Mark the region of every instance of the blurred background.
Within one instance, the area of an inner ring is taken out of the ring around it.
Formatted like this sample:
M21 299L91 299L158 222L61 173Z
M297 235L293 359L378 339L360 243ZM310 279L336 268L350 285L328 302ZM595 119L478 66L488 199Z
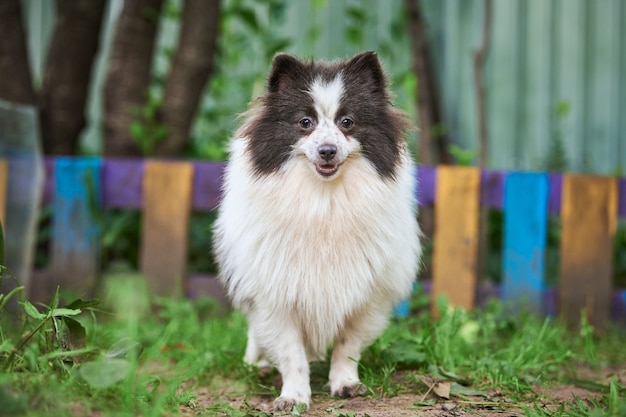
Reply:
M408 140L417 161L423 165L447 163L508 170L571 171L623 177L626 164L626 105L626 1L620 0L219 0L1 0L0 5L0 107L11 110L0 114L0 156L7 156L5 144L28 138L30 148L47 156L162 157L222 161L227 157L224 147L251 99L263 90L272 56L279 50L314 59L344 58L364 50L376 50L389 76L395 104L406 112L417 127ZM105 270L119 262L137 267L141 213L131 210L108 210L102 217L102 265ZM216 271L210 254L213 213L193 213L190 230L190 273ZM486 261L485 275L498 282L501 272L502 213L495 211L488 213L488 246L494 249ZM44 268L49 264L50 209L44 207L38 218L35 268ZM626 227L620 226L615 239L614 278L620 285L626 282ZM559 239L558 218L552 221L548 238L547 267L548 282L556 280ZM28 110L29 128L20 125L27 134L10 135L15 130L14 107ZM432 230L432 216L425 208L422 221L428 235Z
M376 50L389 73L398 106L407 111L420 130L411 140L428 135L428 141L414 146L422 163L450 162L477 163L484 151L484 165L494 169L570 170L608 174L623 173L626 156L626 43L622 32L626 24L626 4L620 0L503 0L492 2L481 0L294 0L125 0L3 0L0 10L2 33L0 99L39 106L42 141L45 154L185 156L219 161L225 157L224 144L237 124L236 115L245 110L250 99L262 90L273 53L284 50L306 58L343 58L363 50ZM483 81L487 138L481 143L476 72ZM422 114L420 121L418 97L422 92ZM476 55L482 47L484 59L477 63Z

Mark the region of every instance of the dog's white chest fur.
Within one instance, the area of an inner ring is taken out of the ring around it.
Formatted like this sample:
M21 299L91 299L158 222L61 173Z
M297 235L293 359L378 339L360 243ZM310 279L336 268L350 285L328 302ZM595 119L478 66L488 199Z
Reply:
M416 223L412 193L414 180L408 157L396 180L381 180L371 165L363 157L347 161L341 178L331 182L322 181L302 162L295 160L286 165L284 171L258 179L252 176L246 149L246 139L233 140L231 160L226 176L226 190L216 231L218 235L218 254L231 298L236 306L245 310L271 310L273 315L293 318L301 329L309 355L313 357L323 355L348 317L367 307L368 303L392 304L409 293L415 274L416 254L419 250L419 233Z

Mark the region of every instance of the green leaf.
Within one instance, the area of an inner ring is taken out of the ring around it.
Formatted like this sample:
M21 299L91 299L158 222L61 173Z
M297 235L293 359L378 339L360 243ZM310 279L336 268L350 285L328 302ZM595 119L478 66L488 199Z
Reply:
M64 350L72 350L81 349L86 346L86 331L83 325L78 321L70 317L64 316L59 319L60 325L56 334L57 340Z
M314 9L314 10L319 11L327 7L329 0L312 0L311 3Z
M458 165L463 166L471 166L478 153L476 150L467 150L463 149L457 145L451 143L448 147L448 152L455 158Z
M93 348L83 348L81 349L69 350L57 351L53 351L44 355L40 357L42 361L46 361L59 358L63 358L64 362L68 362L71 358L78 357L83 355L92 353L97 350Z
M65 308L70 309L74 309L83 310L87 308L93 307L99 304L100 304L100 300L96 299L84 300L80 299L76 299L69 304L65 306Z
M31 317L35 319L42 320L46 318L46 314L40 313L38 309L31 303L28 301L24 301L22 304L26 313L27 314Z
M4 340L0 345L0 352L10 352L14 349L14 345L12 344L10 340Z
M419 347L417 343L406 340L399 340L392 343L388 350L398 364L409 367L416 367L426 362L426 355L418 349Z
M353 6L348 6L346 9L346 14L348 18L353 19L356 23L360 24L364 24L367 20L367 14L364 8L363 7Z
M1 221L0 223L0 265L4 265L4 242L3 227ZM1 275L1 270L0 273Z
M452 382L450 389L450 394L458 396L477 396L488 397L488 392L484 391L462 385L456 382Z
M0 313L1 313L9 299L10 299L16 294L23 291L24 290L24 286L18 286L13 289L7 294L0 294ZM0 267L0 276L2 271Z
M302 416L307 410L307 405L303 403L298 403L300 404L296 404L293 409L291 415L294 416Z
M571 107L569 102L565 100L562 100L556 103L555 112L556 114L558 119L562 119L566 117L570 112L570 107Z
M79 309L60 308L56 308L52 310L51 311L51 315L55 317L74 316L80 314L82 311Z
M130 134L136 141L140 141L145 140L145 136L146 136L144 125L138 122L131 122L129 128Z
M113 359L117 358L118 359L127 357L129 354L133 357L138 357L143 350L143 346L139 343L126 338L120 340L113 345L106 354L107 358Z
M598 383L594 381L585 379L570 379L569 382L577 387L592 391L603 392L609 392L611 386L604 384Z
M130 368L130 364L128 361L121 359L109 359L105 360L100 360L83 364L79 371L80 376L93 388L106 388L112 386L121 381L128 375Z

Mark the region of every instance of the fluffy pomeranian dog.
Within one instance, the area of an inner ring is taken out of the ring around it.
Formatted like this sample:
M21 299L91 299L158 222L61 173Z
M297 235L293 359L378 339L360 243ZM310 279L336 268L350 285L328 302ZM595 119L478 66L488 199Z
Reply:
M417 272L421 248L416 213L414 168L405 145L406 117L391 105L385 75L375 52L364 52L348 60L329 62L302 61L290 55L280 53L274 57L266 91L249 112L230 145L230 157L224 176L223 196L215 229L215 252L220 268L220 279L234 305L246 315L249 326L245 362L260 367L275 365L281 374L283 383L280 396L273 403L275 411L290 410L298 403L310 404L309 361L323 359L333 345L329 377L331 394L340 397L351 397L367 392L358 377L358 361L362 352L382 333L395 305L410 294Z

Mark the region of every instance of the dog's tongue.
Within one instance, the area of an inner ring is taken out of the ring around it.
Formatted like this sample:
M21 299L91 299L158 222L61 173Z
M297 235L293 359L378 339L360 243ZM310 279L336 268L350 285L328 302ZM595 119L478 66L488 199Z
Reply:
M329 164L320 164L316 166L318 173L324 176L330 176L334 174L337 170L337 165Z

